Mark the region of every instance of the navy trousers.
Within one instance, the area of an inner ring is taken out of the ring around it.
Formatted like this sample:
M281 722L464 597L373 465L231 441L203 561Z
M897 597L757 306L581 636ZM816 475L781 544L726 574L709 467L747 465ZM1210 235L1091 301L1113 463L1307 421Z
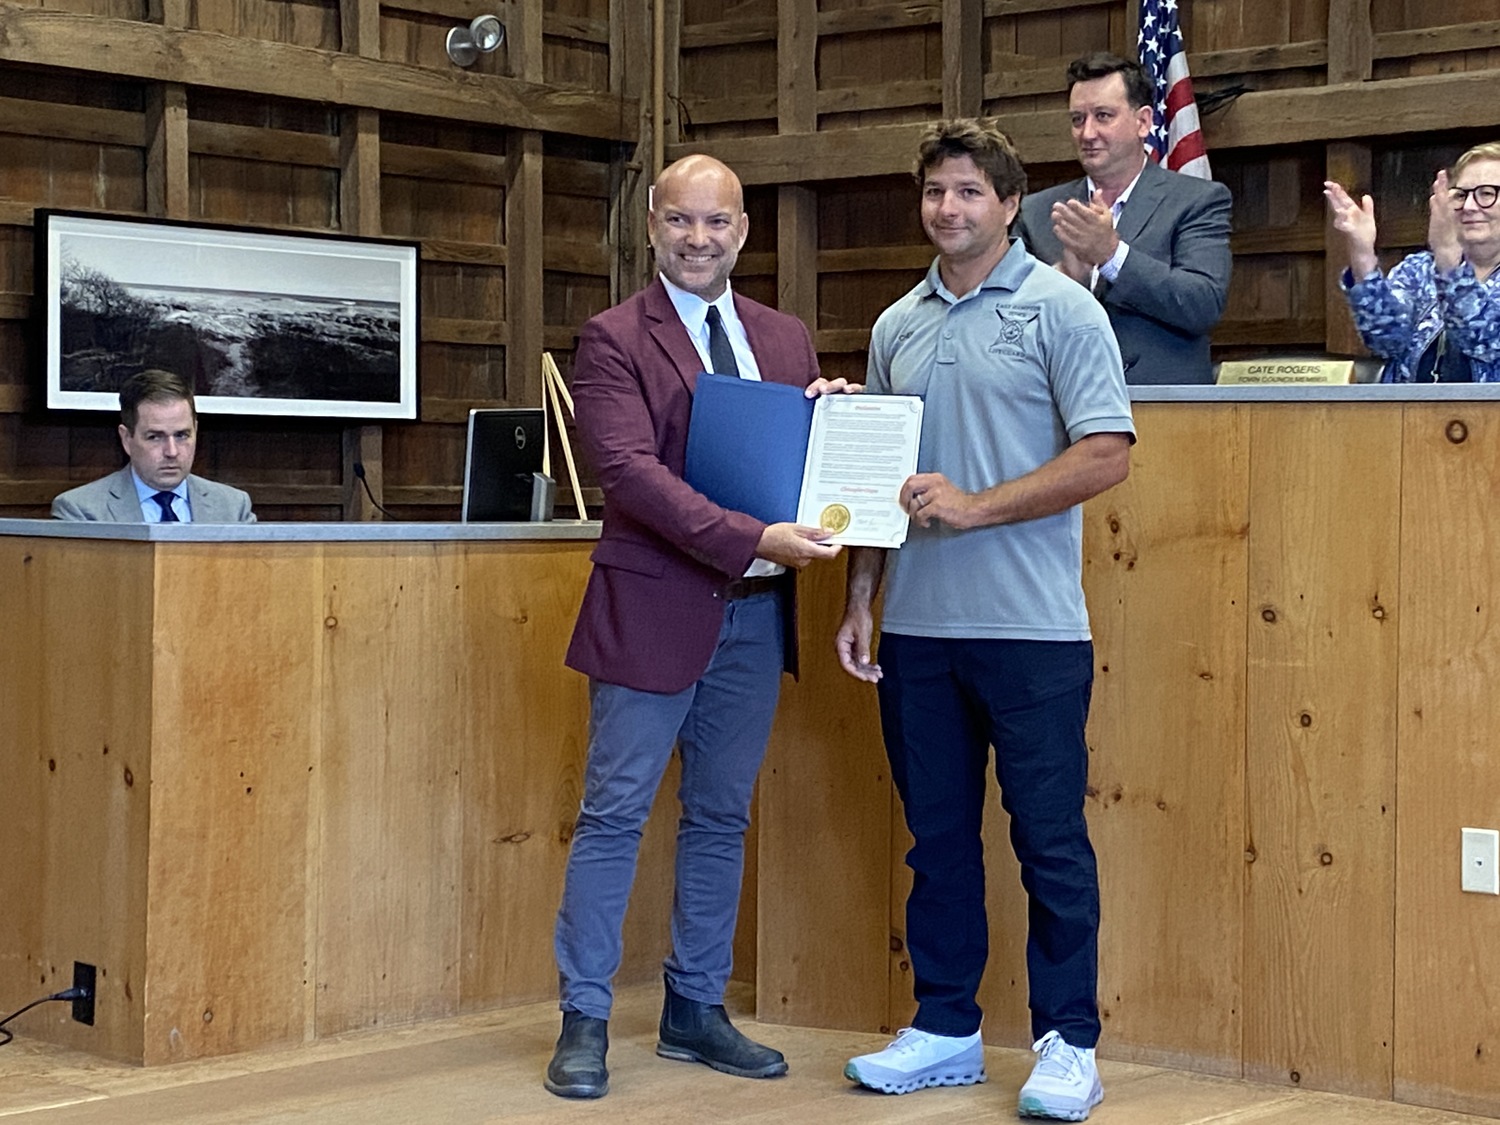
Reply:
M975 999L989 952L981 831L990 747L1029 906L1027 957L1033 1037L1055 1030L1073 1047L1094 1047L1100 1034L1097 994L1098 873L1083 811L1087 778L1086 721L1093 677L1092 643L931 638L886 633L880 641L879 660L884 673L879 688L883 732L893 775L915 843L906 858L915 878L907 905L907 942L919 1008L913 1026L933 1034L966 1037L979 1029L982 1013Z

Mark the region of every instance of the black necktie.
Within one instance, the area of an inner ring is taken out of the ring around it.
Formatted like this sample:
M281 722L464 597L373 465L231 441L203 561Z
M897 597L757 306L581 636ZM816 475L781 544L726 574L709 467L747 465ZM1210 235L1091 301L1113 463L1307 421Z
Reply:
M709 354L714 373L731 377L739 378L738 367L718 309L714 306L710 305L707 311L706 321L709 329Z
M161 523L180 522L180 521L172 506L172 502L174 498L174 493L170 491L159 491L151 497L160 507L162 512Z

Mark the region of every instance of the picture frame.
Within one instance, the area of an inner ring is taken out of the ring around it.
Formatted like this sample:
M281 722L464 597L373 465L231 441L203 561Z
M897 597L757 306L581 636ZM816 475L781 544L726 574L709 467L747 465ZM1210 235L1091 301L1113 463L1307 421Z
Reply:
M41 208L35 214L37 296L42 322L45 405L50 410L117 410L119 385L138 370L170 370L192 385L199 413L355 420L416 420L418 416L419 244L413 241L295 232Z

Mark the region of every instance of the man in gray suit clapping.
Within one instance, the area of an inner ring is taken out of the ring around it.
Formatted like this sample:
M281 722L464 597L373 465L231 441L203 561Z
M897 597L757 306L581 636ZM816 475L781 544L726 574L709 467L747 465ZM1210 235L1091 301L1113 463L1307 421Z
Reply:
M1230 234L1231 192L1222 184L1166 170L1147 158L1144 143L1153 125L1151 84L1138 63L1099 51L1076 60L1068 68L1069 108L1072 135L1085 177L1025 197L1014 229L1033 254L1091 289L1102 303L1117 337L1128 383L1210 383L1212 379L1208 334L1224 313L1231 268Z

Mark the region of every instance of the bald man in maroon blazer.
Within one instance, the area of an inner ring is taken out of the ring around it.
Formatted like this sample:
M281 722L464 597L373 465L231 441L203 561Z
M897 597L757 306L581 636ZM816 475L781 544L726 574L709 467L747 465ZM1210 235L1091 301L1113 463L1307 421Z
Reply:
M590 677L590 741L583 797L574 833L555 941L564 1025L544 1085L560 1097L594 1098L607 1093L607 1023L641 832L675 745L683 762L671 952L664 965L665 995L657 1054L743 1077L768 1078L787 1072L784 1056L741 1035L724 1014L751 796L775 711L782 669L796 669L792 571L838 552L825 531L789 523L770 524L717 505L682 480L696 377L704 370L807 387L808 396L857 388L821 379L809 332L799 320L732 293L727 281L749 228L739 181L724 164L705 156L690 156L666 168L655 183L649 229L661 276L636 295L590 320L582 331L572 379L579 433L605 493L604 523L566 663Z

